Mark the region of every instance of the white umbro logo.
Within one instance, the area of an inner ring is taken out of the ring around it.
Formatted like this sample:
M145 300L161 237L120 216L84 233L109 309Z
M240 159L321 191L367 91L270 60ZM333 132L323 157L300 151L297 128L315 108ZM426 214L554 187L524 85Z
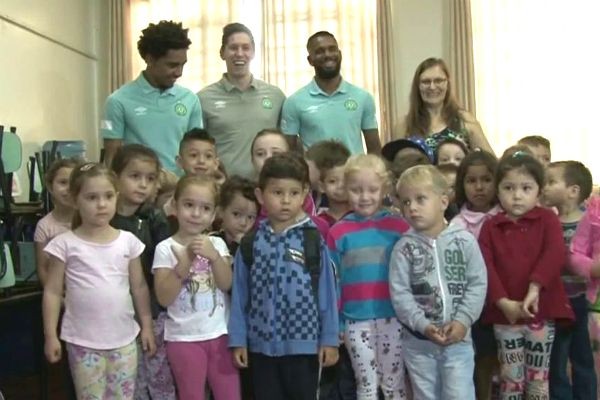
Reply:
M139 106L134 109L135 114L138 116L146 115L147 112L147 108L142 106Z
M220 109L225 108L226 104L226 101L215 101L214 106L215 104L215 108Z

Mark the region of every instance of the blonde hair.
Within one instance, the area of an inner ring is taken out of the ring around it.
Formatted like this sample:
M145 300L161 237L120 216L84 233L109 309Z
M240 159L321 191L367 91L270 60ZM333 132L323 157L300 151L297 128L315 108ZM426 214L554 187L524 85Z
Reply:
M407 169L400 177L396 186L396 191L400 193L400 188L404 186L417 187L421 187L430 186L436 194L444 195L448 194L449 187L447 181L443 175L435 166L429 165L419 165Z
M391 175L384 160L379 156L372 154L358 154L350 157L344 167L344 179L347 181L352 174L368 170L373 171L378 176L382 183L382 185L387 191L391 186Z

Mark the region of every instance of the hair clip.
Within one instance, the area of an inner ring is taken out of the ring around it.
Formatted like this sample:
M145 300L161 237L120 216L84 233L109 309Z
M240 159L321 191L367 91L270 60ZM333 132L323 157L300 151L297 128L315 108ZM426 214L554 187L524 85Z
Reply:
M90 170L96 166L96 163L90 162L91 163L87 163L81 166L79 169L82 172L86 172Z
M516 150L512 155L513 158L517 158L528 155L525 151L520 150Z

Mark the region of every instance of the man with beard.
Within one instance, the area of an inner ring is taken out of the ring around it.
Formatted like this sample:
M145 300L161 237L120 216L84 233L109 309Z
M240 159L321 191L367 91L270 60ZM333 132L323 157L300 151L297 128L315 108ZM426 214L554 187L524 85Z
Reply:
M143 31L138 43L138 51L147 66L137 79L126 84L111 94L106 101L105 112L101 125L101 132L104 140L105 162L109 165L118 148L123 144L136 143L152 148L158 155L163 167L174 172L178 170L175 160L183 134L193 128L202 127L202 112L198 97L191 91L174 83L182 74L183 67L187 60L187 51L191 43L188 37L188 29L183 29L182 24L171 21L161 21L157 24L151 24Z
M315 71L315 76L312 82L299 90L285 101L282 113L282 130L289 136L292 147L296 148L298 135L305 149L317 142L331 139L341 141L354 154L364 153L361 134L363 135L368 153L380 154L381 146L378 132L374 99L368 92L343 80L340 74L342 55L334 35L325 31L319 31L311 36L307 41L308 61Z
M226 65L226 72L220 80L202 89L198 94L202 106L205 129L215 139L218 156L229 175L238 175L248 178L254 178L254 169L251 162L251 144L257 133L264 129L276 129L279 125L281 110L285 96L279 88L253 77L250 71L250 64L255 54L255 45L252 33L246 26L240 23L230 23L223 28L222 43L219 55Z

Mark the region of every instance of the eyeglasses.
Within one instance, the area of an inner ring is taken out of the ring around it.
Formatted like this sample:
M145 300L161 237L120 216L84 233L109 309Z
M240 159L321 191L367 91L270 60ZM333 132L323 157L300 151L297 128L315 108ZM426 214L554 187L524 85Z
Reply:
M425 87L429 87L432 83L436 86L442 86L446 84L448 80L447 78L437 78L433 79L426 79L420 80L420 85Z

